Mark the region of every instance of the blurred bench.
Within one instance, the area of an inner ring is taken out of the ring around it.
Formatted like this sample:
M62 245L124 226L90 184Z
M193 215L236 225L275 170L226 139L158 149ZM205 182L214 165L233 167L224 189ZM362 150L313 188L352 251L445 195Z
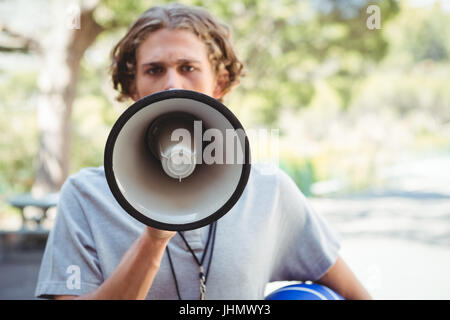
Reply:
M30 240L42 242L46 240L50 229L42 227L42 222L48 217L47 214L50 209L57 206L59 195L58 193L50 193L38 198L33 196L29 193L21 194L7 199L7 203L19 210L21 217L21 225L20 229L14 230L0 230L0 261L3 257L9 244L14 243L22 243ZM31 217L27 216L24 209L32 206L36 210Z
M47 218L47 213L49 209L57 206L58 201L59 193L50 193L38 198L34 197L29 193L18 195L13 197L8 200L8 203L14 207L19 209L20 211L22 222L22 226L21 228L23 232L33 230L28 230L28 225L30 221L35 222L37 230L42 229L42 221ZM41 215L38 217L33 217L29 218L26 216L24 211L26 207L32 207L36 208L41 211Z

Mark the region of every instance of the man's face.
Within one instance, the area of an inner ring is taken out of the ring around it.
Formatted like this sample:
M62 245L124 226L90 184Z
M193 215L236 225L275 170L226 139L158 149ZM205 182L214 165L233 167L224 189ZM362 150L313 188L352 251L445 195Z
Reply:
M177 30L161 29L151 33L139 46L136 53L136 59L137 69L135 83L135 88L132 98L137 100L154 92L171 89L183 89L197 91L219 99L221 91L207 55L207 47L196 35L187 30Z

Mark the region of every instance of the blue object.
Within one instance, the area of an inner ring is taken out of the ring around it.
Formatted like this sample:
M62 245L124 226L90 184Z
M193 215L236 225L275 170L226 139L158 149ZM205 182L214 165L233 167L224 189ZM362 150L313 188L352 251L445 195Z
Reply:
M278 289L268 295L264 300L345 300L344 298L329 288L325 286L313 283L302 283L300 284L295 284L286 286Z

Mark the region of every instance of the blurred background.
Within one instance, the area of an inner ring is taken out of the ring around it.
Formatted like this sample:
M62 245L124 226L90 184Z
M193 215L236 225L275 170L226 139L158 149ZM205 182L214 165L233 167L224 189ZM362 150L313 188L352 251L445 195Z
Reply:
M343 257L376 299L450 299L450 0L340 0L239 0L178 1L203 6L231 26L238 54L245 64L247 75L225 101L247 128L279 128L279 164L295 181L314 207L341 236ZM106 138L114 122L130 103L118 103L109 77L110 51L134 20L146 9L166 1L88 0L84 1L18 0L1 0L0 8L0 299L32 299L43 248L54 218L58 191L67 176L84 167L102 165ZM268 286L267 292L283 284L273 283Z

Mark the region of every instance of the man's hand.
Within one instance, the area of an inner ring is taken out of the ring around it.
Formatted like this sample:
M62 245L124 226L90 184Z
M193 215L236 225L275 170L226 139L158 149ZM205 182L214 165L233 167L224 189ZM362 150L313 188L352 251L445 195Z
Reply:
M167 241L171 239L176 233L175 231L170 231L158 229L148 226L145 231L148 237L153 240L159 240Z

